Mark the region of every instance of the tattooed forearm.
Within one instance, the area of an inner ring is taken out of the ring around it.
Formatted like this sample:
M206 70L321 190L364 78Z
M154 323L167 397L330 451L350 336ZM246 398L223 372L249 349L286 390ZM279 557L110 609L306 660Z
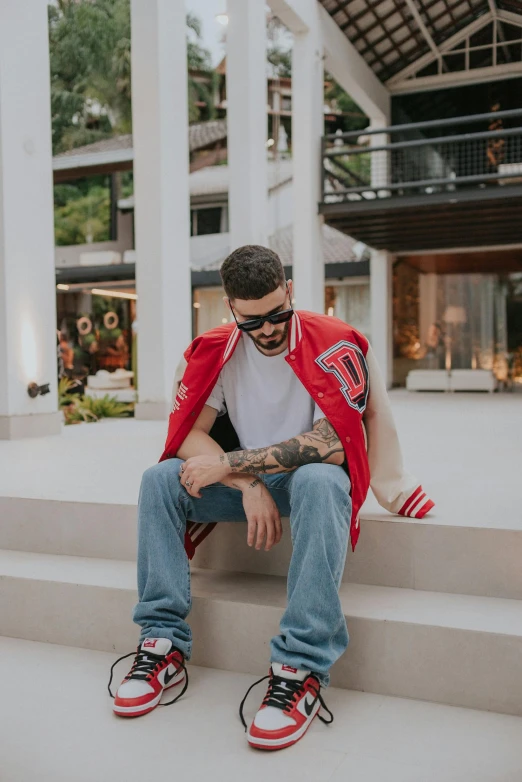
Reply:
M315 423L313 430L281 443L263 448L229 452L222 458L228 461L232 472L247 473L273 473L288 472L306 464L319 463L343 464L345 456L343 447L334 429L327 419L323 418Z

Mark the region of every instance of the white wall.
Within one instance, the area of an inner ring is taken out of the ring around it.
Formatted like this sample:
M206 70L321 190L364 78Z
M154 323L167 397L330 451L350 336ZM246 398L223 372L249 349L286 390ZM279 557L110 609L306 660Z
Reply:
M97 242L86 244L59 246L55 246L55 263L57 268L64 268L78 266L80 265L79 255L86 252L93 252L110 251L122 253L127 250L133 249L133 217L132 213L124 213L118 212L117 233L117 240L113 241Z
M286 227L292 224L293 218L293 185L291 181L271 191L268 200L268 235L270 236L278 230Z
M0 4L0 438L60 431L57 403L56 299L55 294L49 65L47 11L45 4L37 5L31 0L3 0ZM52 393L32 400L27 393L27 384L34 381L39 384L50 383Z

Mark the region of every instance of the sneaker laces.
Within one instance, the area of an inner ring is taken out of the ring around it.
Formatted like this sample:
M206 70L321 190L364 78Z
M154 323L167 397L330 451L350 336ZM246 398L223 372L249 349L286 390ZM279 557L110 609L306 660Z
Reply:
M244 705L251 690L256 686L267 679L270 679L266 695L262 703L263 706L273 706L284 711L289 711L291 706L295 703L296 696L300 694L304 688L305 682L298 680L288 679L272 674L263 677L250 686L240 705L239 711L239 715L246 732L247 726L243 714ZM331 724L334 719L333 715L326 705L323 698L320 693L320 685L317 679L317 690L314 686L312 689L316 696L311 707L313 708L318 700L322 708L329 714L331 719L327 720L318 713L317 716L324 724Z
M145 652L138 646L137 652L131 652L115 661L111 667L110 678L108 684L108 691L111 698L114 698L111 688L114 669L119 662L135 654L135 659L130 671L124 681L135 679L149 681L153 675L159 668L166 656L158 657L149 653ZM176 662L185 674L185 683L181 692L172 700L165 703L159 703L160 707L170 705L177 701L187 690L189 679L187 670L182 653L174 647L168 652L169 656L173 651L177 651L182 655L181 660Z

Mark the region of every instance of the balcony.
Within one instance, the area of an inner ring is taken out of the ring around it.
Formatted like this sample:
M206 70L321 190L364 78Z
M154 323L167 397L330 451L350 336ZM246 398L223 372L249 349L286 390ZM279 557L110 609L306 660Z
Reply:
M324 136L322 147L322 170L323 192L319 208L327 223L373 247L397 252L505 245L522 243L522 109L434 121L399 125L374 130Z

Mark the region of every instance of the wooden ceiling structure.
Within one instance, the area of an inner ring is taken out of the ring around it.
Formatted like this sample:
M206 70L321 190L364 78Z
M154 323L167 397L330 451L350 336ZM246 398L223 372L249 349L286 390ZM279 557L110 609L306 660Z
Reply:
M508 274L522 272L522 247L516 248L507 247L485 250L460 251L454 250L442 253L430 252L400 255L396 257L396 263L406 263L417 270L423 273L454 274L472 273L489 274Z
M327 223L372 247L397 253L446 248L522 244L522 185L513 185L505 188L456 192L421 196L394 197L364 201L322 205L320 209Z
M412 75L427 69L432 62L437 63L443 77L448 71L459 70L459 65L452 65L450 51L454 56L472 36L471 47L473 54L471 68L462 70L472 70L493 65L497 68L508 63L521 73L521 54L511 42L521 38L519 32L522 26L522 0L318 0L376 75L393 93L401 75ZM495 62L489 60L493 41L488 38L491 25L496 29L497 39Z
M420 100L430 100L430 93L438 101L455 86L475 85L474 89L487 89L488 82L522 77L522 0L318 0L392 96L416 92ZM439 192L419 191L418 195L397 195L393 192L371 200L348 200L338 203L320 203L320 210L326 222L374 248L387 250L396 254L427 253L448 248L493 247L522 244L522 184L520 178L501 188L486 184L469 188L461 187L455 192ZM516 108L522 108L522 93L515 100ZM410 121L418 122L425 117L411 117Z

